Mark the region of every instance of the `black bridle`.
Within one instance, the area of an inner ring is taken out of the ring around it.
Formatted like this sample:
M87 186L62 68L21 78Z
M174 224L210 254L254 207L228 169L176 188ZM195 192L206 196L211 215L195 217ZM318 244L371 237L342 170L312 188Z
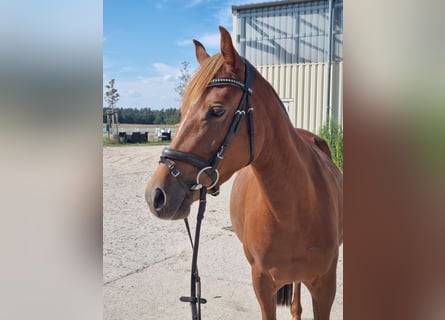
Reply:
M222 143L214 157L208 161L190 153L168 148L163 149L159 162L165 164L169 169L172 176L176 178L183 188L194 191L200 190L199 206L195 234L195 239L193 243L187 217L185 222L193 250L191 274L191 292L190 296L180 298L181 301L190 303L192 312L192 320L201 320L201 304L208 302L203 298L201 298L201 281L198 273L197 262L201 223L204 216L206 201L206 195L208 190L213 196L219 195L219 173L217 168L225 153L233 137L240 127L245 115L248 115L248 129L250 141L250 155L249 164L254 160L254 132L253 109L250 105L250 98L252 91L254 72L253 66L246 60L244 60L245 68L245 82L243 83L233 78L213 78L206 87L230 86L234 86L242 90L243 92L240 102L235 112L229 129ZM181 173L171 160L185 162L194 166L199 169L196 179L196 183L188 184L181 178ZM200 183L200 177L204 172L212 179L212 183L206 187Z

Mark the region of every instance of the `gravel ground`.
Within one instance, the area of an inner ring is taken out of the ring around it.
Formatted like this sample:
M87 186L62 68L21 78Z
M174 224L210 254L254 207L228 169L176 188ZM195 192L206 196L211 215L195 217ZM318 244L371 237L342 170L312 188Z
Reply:
M183 221L164 221L156 218L149 211L144 198L144 191L147 182L157 165L162 146L133 146L129 147L103 147L103 154L103 300L104 304L103 320L191 319L190 305L179 301L180 295L189 295L191 254L190 245ZM198 262L202 284L202 295L209 302L202 306L202 318L207 320L240 319L246 320L261 319L260 310L251 285L250 267L243 253L241 244L234 233L227 229L231 224L228 210L232 179L221 187L221 194L217 197L208 197L207 210L202 224L200 249ZM332 320L343 319L343 250L341 250L338 267L337 284L338 288L331 315ZM302 286L302 295L303 319L313 319L310 294ZM291 319L288 308L280 307L277 311L277 319ZM194 226L197 207L196 202L191 209L190 224Z

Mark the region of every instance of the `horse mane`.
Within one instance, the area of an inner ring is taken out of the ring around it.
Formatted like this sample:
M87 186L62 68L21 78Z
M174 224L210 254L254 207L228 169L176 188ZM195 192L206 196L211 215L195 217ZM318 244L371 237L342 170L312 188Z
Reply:
M214 78L223 65L224 61L223 56L219 53L210 57L204 61L200 67L192 77L189 82L185 89L181 109L181 114L186 114L190 107L197 102L206 88L211 79Z

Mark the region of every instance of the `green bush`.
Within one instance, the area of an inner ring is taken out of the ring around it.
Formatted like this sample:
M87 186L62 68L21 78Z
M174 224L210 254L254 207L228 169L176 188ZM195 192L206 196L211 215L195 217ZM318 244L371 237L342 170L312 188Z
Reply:
M326 140L331 150L332 158L335 164L343 171L343 132L342 128L335 120L331 119L329 122L329 125L321 127L319 134L322 138Z

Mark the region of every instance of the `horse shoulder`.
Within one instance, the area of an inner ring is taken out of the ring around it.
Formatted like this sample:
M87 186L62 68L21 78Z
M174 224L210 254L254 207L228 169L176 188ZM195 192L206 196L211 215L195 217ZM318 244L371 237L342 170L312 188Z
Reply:
M250 167L248 166L238 171L232 186L230 201L230 215L232 223L233 228L238 237L242 242L243 238L243 233L245 222L245 217L247 208L247 204L253 202L249 199L256 194L251 189L255 189L256 179Z

